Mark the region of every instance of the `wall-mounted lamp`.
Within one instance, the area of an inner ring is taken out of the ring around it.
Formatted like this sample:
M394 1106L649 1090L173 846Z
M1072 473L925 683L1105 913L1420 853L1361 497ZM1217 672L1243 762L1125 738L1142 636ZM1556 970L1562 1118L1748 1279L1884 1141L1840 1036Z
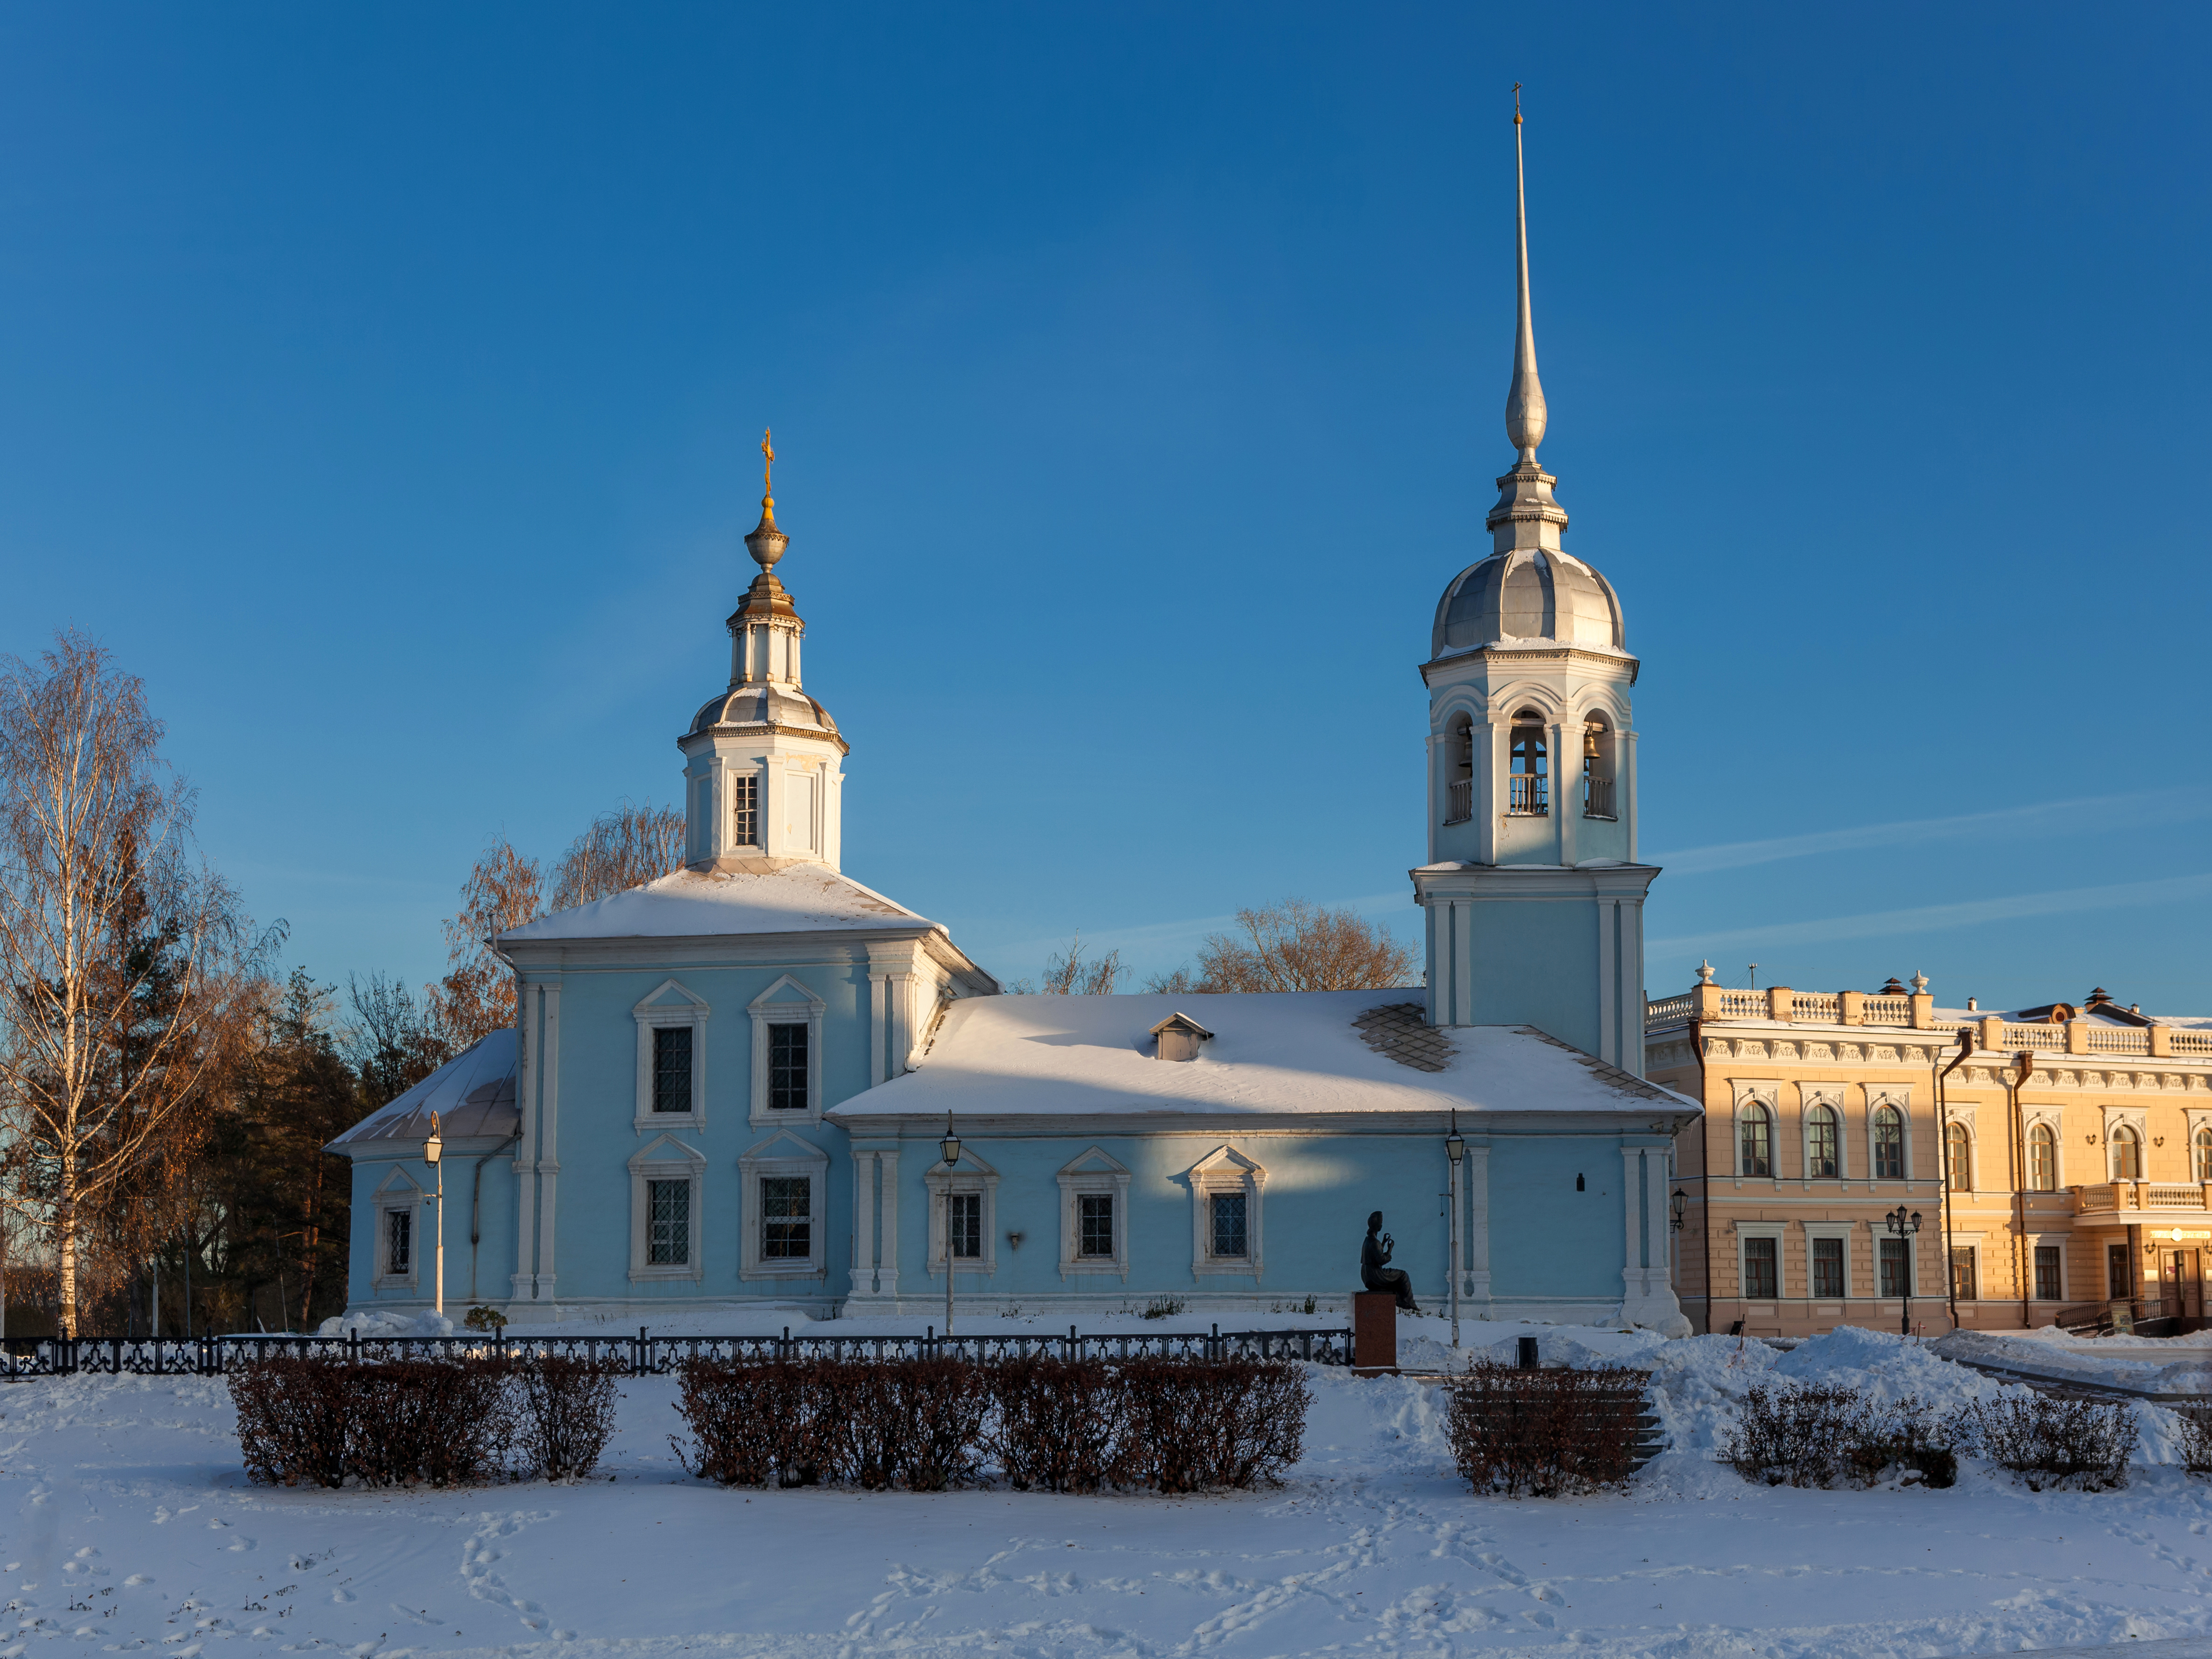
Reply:
M1669 1205L1671 1218L1671 1228L1680 1231L1684 1226L1688 1200L1684 1190L1679 1188L1671 1195Z

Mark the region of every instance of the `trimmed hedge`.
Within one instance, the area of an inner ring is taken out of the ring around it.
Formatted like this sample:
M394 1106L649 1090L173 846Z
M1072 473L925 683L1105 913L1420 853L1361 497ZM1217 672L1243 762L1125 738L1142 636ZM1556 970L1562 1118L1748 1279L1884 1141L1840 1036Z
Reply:
M1649 1372L1623 1370L1528 1369L1487 1361L1474 1364L1451 1384L1446 1431L1458 1470L1477 1492L1547 1497L1585 1492L1624 1483L1635 1470Z
M284 1357L258 1360L228 1375L243 1461L249 1478L260 1484L340 1487L349 1479L368 1486L465 1485L510 1478L574 1478L590 1474L611 1433L618 1368L583 1359L528 1357L356 1362Z
M669 1442L689 1474L735 1486L841 1485L932 1492L980 1481L988 1455L1016 1488L1079 1492L1143 1486L1170 1493L1273 1484L1300 1454L1310 1394L1301 1368L1289 1361L1070 1360L1036 1356L985 1365L955 1358L877 1361L690 1359L683 1364L678 1409L692 1437Z
M1957 1417L1941 1419L1913 1397L1885 1402L1844 1386L1812 1384L1776 1387L1760 1384L1749 1389L1739 1411L1736 1429L1722 1448L1720 1459L1754 1482L1802 1487L1870 1487L1893 1468L1917 1475L1919 1484L1939 1488L1955 1485L1960 1426Z

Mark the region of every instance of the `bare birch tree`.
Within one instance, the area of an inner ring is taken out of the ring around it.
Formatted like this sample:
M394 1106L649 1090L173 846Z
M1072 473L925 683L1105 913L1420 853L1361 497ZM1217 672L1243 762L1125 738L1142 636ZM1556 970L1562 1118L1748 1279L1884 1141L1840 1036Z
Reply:
M35 665L15 657L0 662L0 1092L31 1152L33 1194L55 1245L63 1334L77 1334L79 1261L85 1208L142 1174L164 1130L221 1073L233 1003L253 983L253 952L234 892L196 858L191 843L194 793L156 753L165 728L151 714L142 680L117 671L107 651L76 630L64 630Z
M558 867L550 908L556 911L583 904L651 882L678 869L682 862L685 833L684 815L670 808L625 803L599 817L574 842Z
M542 912L543 875L536 860L524 857L504 837L492 842L477 859L462 890L463 909L443 925L451 967L444 979L428 990L429 1024L453 1050L459 1050L515 1021L516 1002L513 973L492 946L498 933L536 919ZM356 994L356 1012L363 1012L359 992Z

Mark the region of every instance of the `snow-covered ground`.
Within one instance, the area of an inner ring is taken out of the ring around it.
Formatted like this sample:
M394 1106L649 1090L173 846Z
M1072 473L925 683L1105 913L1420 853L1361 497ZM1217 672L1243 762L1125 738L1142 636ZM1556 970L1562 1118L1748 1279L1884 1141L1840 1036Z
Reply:
M0 1659L21 1659L59 1642L195 1656L340 1650L355 1659L493 1650L563 1659L659 1659L662 1655L1116 1655L1310 1653L1745 1656L1968 1655L2113 1642L2140 1656L2159 1638L2212 1634L2212 1486L2172 1466L2169 1415L2146 1407L2139 1467L2122 1492L2038 1494L1971 1462L1954 1489L1822 1492L1755 1488L1710 1460L1735 1398L1759 1377L1838 1380L1944 1405L2010 1387L1882 1334L1844 1331L1783 1352L1720 1337L1662 1343L1646 1334L1468 1323L1464 1341L1502 1354L1532 1328L1550 1356L1650 1365L1674 1444L1625 1495L1553 1502L1473 1498L1451 1474L1434 1386L1316 1370L1305 1460L1280 1491L1175 1501L1141 1494L1078 1498L982 1490L942 1494L726 1491L684 1476L671 1453L672 1379L628 1382L613 1455L593 1482L400 1493L255 1489L240 1474L226 1389L218 1380L81 1377L0 1385L0 1565L6 1569ZM1441 1321L1410 1322L1402 1362L1441 1365Z
M2073 1336L2053 1327L2034 1331L2003 1333L1954 1332L1934 1346L1947 1356L2055 1380L2117 1386L2151 1395L2212 1393L2212 1330L2166 1340L2116 1335L2092 1338Z

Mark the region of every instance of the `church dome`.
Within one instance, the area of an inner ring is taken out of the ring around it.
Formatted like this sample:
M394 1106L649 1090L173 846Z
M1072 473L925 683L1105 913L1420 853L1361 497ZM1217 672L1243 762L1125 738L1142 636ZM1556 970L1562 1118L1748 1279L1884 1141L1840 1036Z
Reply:
M1555 549L1520 547L1498 551L1463 570L1448 585L1438 603L1432 635L1432 656L1439 657L1502 640L1542 641L1616 651L1626 651L1622 611L1613 588L1596 569Z
M820 702L788 683L755 682L735 686L709 700L696 714L688 735L700 735L718 728L763 726L814 732L836 739L839 730Z

